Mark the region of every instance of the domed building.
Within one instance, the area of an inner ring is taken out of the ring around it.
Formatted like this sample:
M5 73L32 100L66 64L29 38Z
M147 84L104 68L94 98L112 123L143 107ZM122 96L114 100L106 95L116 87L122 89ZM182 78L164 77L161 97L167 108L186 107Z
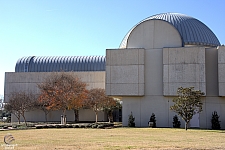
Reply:
M220 46L220 42L214 33L202 22L192 17L183 14L175 13L164 13L149 17L141 21L129 30L122 41L119 49L108 49L106 52L106 91L108 95L121 97L123 104L123 113L122 117L124 126L128 125L128 117L132 113L135 118L136 126L143 127L148 126L149 119L152 113L156 115L157 127L172 127L173 117L175 113L169 109L173 104L172 100L177 94L178 87L192 87L205 93L203 100L203 110L200 114L196 114L190 122L190 127L205 128L211 128L211 119L213 111L217 111L220 116L221 123L225 122L225 101L224 97L225 93L224 74L225 50L224 46ZM225 124L222 124L222 128L225 128Z
M173 117L175 113L169 109L173 104L172 100L177 94L178 87L192 87L205 93L203 100L203 110L200 114L196 114L190 122L189 126L197 128L211 128L211 121L212 112L215 111L220 115L221 127L225 129L225 97L225 70L225 47L221 45L215 34L203 23L197 19L183 14L175 13L163 13L148 17L138 23L127 32L118 49L106 49L106 56L94 56L42 57L38 56L24 57L17 61L15 72L11 73L6 73L5 82L5 97L13 91L18 89L31 90L38 93L37 83L43 82L43 78L53 72L63 71L75 74L81 77L81 79L89 84L89 88L105 88L107 95L119 98L123 101L122 112L122 118L124 127L128 125L128 117L131 112L134 114L136 126L141 127L147 127L149 119L152 113L156 114L157 127L172 127ZM27 116L31 121L36 120L40 121L42 118L39 112L28 112ZM85 117L91 113L84 110L79 120L88 121L93 119ZM107 120L106 116L102 113L101 120ZM56 119L56 113L52 116L52 120ZM31 118L35 114L38 119ZM68 118L70 121L70 114Z

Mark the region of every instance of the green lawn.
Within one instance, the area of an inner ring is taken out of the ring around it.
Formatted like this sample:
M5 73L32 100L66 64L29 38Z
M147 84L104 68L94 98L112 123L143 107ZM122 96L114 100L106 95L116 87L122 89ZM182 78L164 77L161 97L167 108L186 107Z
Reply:
M0 144L4 144L3 139L5 135L9 133L13 135L15 139L15 144L17 144L17 149L24 149L29 150L33 149L42 150L63 150L86 149L90 150L105 149L111 150L112 149L141 149L145 150L150 149L212 149L225 149L225 131L205 130L190 129L186 131L183 129L157 128L125 128L103 129L95 129L73 128L64 128L60 129L40 129L20 130L16 130L0 131Z

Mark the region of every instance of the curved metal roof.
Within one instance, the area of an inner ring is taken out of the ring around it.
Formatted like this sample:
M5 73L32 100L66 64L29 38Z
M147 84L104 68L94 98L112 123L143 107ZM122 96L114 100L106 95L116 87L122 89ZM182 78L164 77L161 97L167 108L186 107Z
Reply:
M18 60L16 64L15 71L16 72L54 72L63 71L67 72L72 71L105 71L105 56L30 56L26 57L23 57Z
M195 45L214 46L220 46L220 43L216 36L205 24L198 20L194 18L183 14L175 13L164 13L160 14L154 15L143 20L133 27L126 35L122 41L120 45L120 48L126 48L128 39L132 31L140 24L146 21L151 20L162 20L167 22L174 26L178 31L182 39L183 45Z

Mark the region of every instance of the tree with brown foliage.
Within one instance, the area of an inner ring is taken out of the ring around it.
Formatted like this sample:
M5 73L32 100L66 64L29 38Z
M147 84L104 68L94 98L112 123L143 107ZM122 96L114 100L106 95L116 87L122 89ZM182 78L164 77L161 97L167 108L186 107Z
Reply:
M98 122L98 112L103 110L104 106L104 100L106 99L105 90L100 88L93 88L95 89L90 89L88 93L88 98L86 102L88 107L90 107L95 112L96 118L96 122Z
M113 110L118 104L116 100L115 101L112 97L108 97L105 93L105 90L100 88L93 88L95 89L90 89L88 93L88 97L86 103L86 105L94 111L96 116L96 123L98 120L98 112L101 111L106 111L108 116L109 122L112 121L112 114Z
M51 103L50 99L49 99L47 94L44 92L38 96L38 98L35 103L35 108L39 109L43 111L45 115L45 121L48 122L47 116L50 112L52 110L50 106L51 104Z
M54 110L62 110L64 119L62 120L65 120L65 114L67 109L73 109L75 114L76 121L80 120L79 119L79 109L83 106L83 102L86 97L86 83L82 82L81 79L74 75L62 72L58 72L60 73L52 73L51 76L47 77L46 79L43 83L39 84L38 85L38 86L41 91L41 95L44 95L39 99L43 101L47 100L50 101L48 108Z
M122 107L120 102L119 100L112 97L106 96L105 100L102 102L104 103L103 106L103 110L106 111L108 119L109 122L113 122L113 112L114 110Z
M34 103L36 98L34 94L30 93L32 92L27 93L23 91L21 92L12 92L9 97L9 101L6 104L4 108L8 111L15 115L20 123L20 116L22 116L24 120L25 124L26 126L27 124L25 116L25 112L30 111L32 108L33 110Z

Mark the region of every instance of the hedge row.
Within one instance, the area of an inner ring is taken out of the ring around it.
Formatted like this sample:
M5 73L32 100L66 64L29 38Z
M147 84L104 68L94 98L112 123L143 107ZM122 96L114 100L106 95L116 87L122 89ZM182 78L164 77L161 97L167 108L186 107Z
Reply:
M93 123L89 124L77 124L71 125L73 124L63 125L58 124L54 125L50 124L51 125L37 125L35 126L37 130L38 129L55 128L99 128L103 129L106 128L110 128L114 127L114 124L112 123Z

